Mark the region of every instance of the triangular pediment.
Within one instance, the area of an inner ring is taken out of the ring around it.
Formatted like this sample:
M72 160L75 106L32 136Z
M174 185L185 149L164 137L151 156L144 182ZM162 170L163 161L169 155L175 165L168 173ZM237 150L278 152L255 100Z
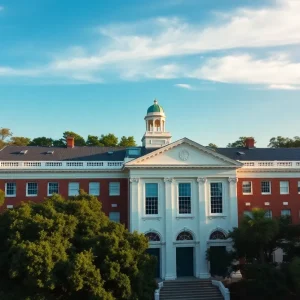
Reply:
M241 163L238 162L218 153L215 151L186 138L185 138L178 141L158 149L148 154L131 161L126 164L126 167L132 167L147 166L151 167L155 166L160 167L228 167L233 167L237 168L241 166Z

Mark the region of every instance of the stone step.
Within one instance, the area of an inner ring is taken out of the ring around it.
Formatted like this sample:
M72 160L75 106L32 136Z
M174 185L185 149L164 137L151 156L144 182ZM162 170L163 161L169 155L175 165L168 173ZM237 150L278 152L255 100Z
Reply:
M176 299L185 300L223 300L225 299L221 296L208 296L210 297L204 296L199 296L195 295L190 297L184 296L186 295L181 295L181 296L174 298L173 296L169 297L170 296L164 296L160 297L160 300L172 300Z

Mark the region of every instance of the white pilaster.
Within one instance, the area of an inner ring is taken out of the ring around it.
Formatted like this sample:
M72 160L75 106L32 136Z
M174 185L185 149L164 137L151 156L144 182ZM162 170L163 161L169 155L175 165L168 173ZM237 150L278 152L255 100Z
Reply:
M175 208L173 204L174 190L174 178L164 178L165 186L165 201L166 205L165 210L165 244L166 242L165 249L166 253L165 254L165 280L175 280L177 276L176 271L176 249L173 242L173 224L174 220Z
M140 204L139 193L139 178L130 178L130 205L129 209L130 213L130 226L129 228L130 232L137 231L139 230L139 224L140 216L139 212L141 203Z
M237 186L238 178L234 177L230 177L229 179L228 177L229 185L229 213L231 225L233 227L237 227L238 225L238 212L237 193Z
M206 215L207 214L206 210L207 204L206 206L207 198L206 191L207 179L202 177L197 178L198 183L199 207L199 230L198 228L199 235L199 239L200 243L196 247L196 276L199 278L209 278L210 276L208 268L208 264L206 259L207 241L207 234L205 231L207 218Z

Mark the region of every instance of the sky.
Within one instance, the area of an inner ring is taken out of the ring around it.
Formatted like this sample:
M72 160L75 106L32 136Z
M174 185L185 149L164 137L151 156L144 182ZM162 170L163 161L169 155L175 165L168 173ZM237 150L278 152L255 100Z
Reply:
M63 131L70 130L83 136L113 133L120 137L133 135L139 144L145 130L144 118L148 107L157 99L164 108L167 116L167 129L173 136L173 141L187 137L203 145L213 142L221 147L236 140L241 136L254 136L258 147L266 147L271 137L280 136L294 137L300 134L300 0L112 0L108 1L56 0L0 0L0 127L10 128L15 136L61 138Z

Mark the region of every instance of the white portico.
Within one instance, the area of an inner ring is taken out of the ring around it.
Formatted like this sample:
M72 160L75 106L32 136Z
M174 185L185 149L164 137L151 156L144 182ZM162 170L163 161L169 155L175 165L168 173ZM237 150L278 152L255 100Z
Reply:
M172 280L182 276L194 276L200 278L207 278L211 275L206 257L207 248L214 247L231 248L230 242L224 239L229 230L238 225L237 201L236 184L236 170L241 164L186 138L176 142L167 145L129 162L125 165L129 169L130 183L130 230L144 233L149 237L151 253L157 256L159 261L157 276L167 280Z

